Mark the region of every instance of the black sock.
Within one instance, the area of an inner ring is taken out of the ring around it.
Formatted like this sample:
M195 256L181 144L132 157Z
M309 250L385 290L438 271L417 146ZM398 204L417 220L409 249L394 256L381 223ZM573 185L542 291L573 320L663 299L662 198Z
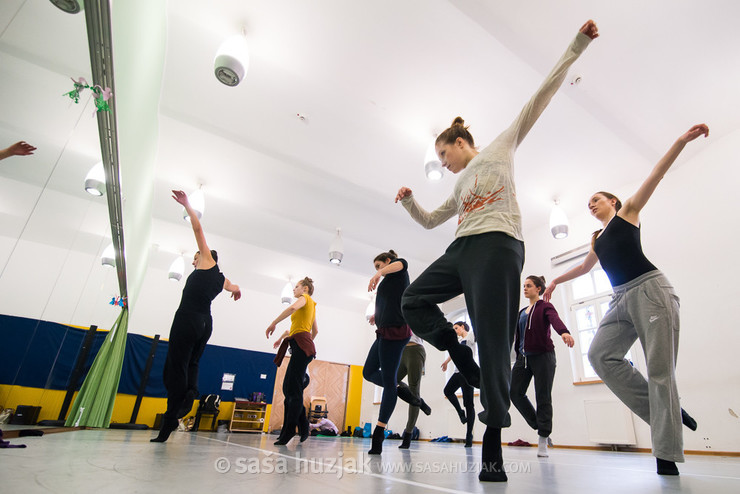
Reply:
M465 412L461 409L458 408L457 411L460 418L460 420L462 424L466 424L467 420Z
M503 467L503 462L501 446L501 429L488 426L487 427L483 437L481 470L479 474L479 481L506 482L508 479Z
M150 442L157 442L161 443L166 442L172 432L178 428L179 422L177 418L171 417L167 417L166 414L162 421L162 422L158 436L150 440Z
M660 475L672 475L676 476L679 475L679 472L675 463L676 462L661 459L656 457L657 469L657 473Z
M299 418L299 422L298 426L300 435L300 442L304 442L308 438L310 434L310 429L308 420L306 415L302 414Z
M412 432L404 432L402 438L402 442L400 446L399 445L399 449L409 449L411 440Z
M285 423L278 438L273 444L282 446L287 444L296 434L296 425L287 426Z
M431 414L431 409L429 405L421 398L419 398L420 402L419 408L427 416Z
M376 425L372 435L372 442L371 448L368 453L372 455L378 455L382 453L382 444L385 438L385 428L378 425Z
M684 425L690 429L690 430L695 431L697 430L697 423L695 419L693 419L682 407L681 412L681 416L683 425Z

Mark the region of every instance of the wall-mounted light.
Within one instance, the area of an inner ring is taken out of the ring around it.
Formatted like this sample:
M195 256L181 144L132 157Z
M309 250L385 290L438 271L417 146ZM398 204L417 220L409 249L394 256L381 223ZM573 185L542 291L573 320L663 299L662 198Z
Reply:
M281 292L281 303L285 305L289 305L294 301L293 295L293 291L294 287L290 280L289 280L283 288Z
M103 252L101 256L101 262L103 266L107 266L114 267L116 266L115 259L115 252L114 245L111 243Z
M559 201L555 200L550 216L550 222L549 222L551 233L555 239L565 239L568 235L569 225L567 216L564 211L559 205Z
M97 196L102 196L104 193L106 188L105 181L105 173L102 161L94 165L87 174L85 178L85 190L92 195Z
M204 211L204 204L205 200L202 188L200 188L188 195L188 201L191 207L195 212L198 219L202 218ZM184 207L183 209L183 219L188 222L190 222L189 216Z
M336 228L336 235L330 246L329 251L329 259L330 263L337 265L341 264L343 257L343 242L341 234L341 228Z
M184 268L185 264L183 256L178 256L172 263L169 269L168 275L168 279L174 281L180 281L184 273Z
M74 14L81 12L84 8L84 2L81 0L50 0L52 4L59 8L61 10L67 13Z
M228 86L236 86L242 81L249 67L249 55L247 42L245 36L241 34L235 35L225 40L218 48L214 61L214 72L217 79L222 83Z
M424 166L426 176L429 180L436 181L441 180L443 176L443 171L444 169L436 153L435 142L433 141L427 150L425 155Z

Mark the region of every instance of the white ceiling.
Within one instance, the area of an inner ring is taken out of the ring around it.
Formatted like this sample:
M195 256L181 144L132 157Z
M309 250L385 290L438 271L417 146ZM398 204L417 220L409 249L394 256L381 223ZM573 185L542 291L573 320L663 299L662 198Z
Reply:
M564 1L378 0L371 2L276 0L267 2L171 0L167 6L167 49L159 111L159 135L154 188L152 240L162 252L153 256L152 264L167 270L173 252L190 252L195 248L191 235L168 191L173 188L192 190L203 183L207 204L203 220L207 234L252 245L260 259L223 260L241 279L279 292L287 276L324 275L323 302L353 308L365 305L362 282L370 277L372 257L391 247L412 261L412 275L437 257L454 236L454 220L433 232L419 228L393 199L400 185L411 187L421 204L432 210L451 192L455 178L447 174L442 182L428 183L423 174L423 156L434 135L461 114L480 145L485 145L511 122L586 19L594 18L601 34L571 70L583 78L578 86L565 85L519 149L516 160L517 190L529 242L546 235L550 202L557 196L568 214L580 213L590 192L636 181L684 129L697 122L707 122L717 139L740 127L740 3L730 0L706 2L683 0ZM6 160L0 164L0 227L3 233L67 247L73 235L75 249L97 253L106 234L104 199L90 199L81 188L85 175L100 155L92 102L75 105L61 95L72 88L69 76L91 79L84 16L64 14L48 1L4 0L0 5L0 147L23 138L39 148L32 158ZM213 75L213 56L223 39L245 29L252 61L246 79L235 89L221 85ZM344 229L345 263L332 271L325 260L336 226ZM137 200L136 191L124 191L126 201ZM119 109L128 101L116 100Z

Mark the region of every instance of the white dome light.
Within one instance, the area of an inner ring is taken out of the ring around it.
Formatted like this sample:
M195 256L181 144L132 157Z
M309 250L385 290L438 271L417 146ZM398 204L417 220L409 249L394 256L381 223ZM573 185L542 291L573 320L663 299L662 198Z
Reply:
M558 201L556 201L552 208L549 222L551 233L555 239L565 239L568 235L569 225L567 216L562 208L558 205Z
M92 195L97 196L102 196L104 193L106 188L105 183L105 173L102 161L94 165L87 174L85 180L85 190Z
M434 142L433 141L425 153L425 164L424 166L426 175L429 180L436 181L441 180L443 176L443 167L437 156Z
M188 195L188 201L190 205L195 212L198 219L202 218L204 211L204 195L201 188ZM183 220L190 222L190 219L186 210L183 207Z
M184 259L182 256L178 256L172 263L169 269L168 278L173 281L180 281L184 273Z
M228 86L236 86L242 81L249 67L249 55L247 42L245 36L241 35L235 35L225 40L220 46L216 54L214 61L214 72L217 79L224 84Z
M341 234L341 228L337 228L337 232L335 237L330 246L329 251L329 259L330 263L337 265L341 264L343 257L343 242Z

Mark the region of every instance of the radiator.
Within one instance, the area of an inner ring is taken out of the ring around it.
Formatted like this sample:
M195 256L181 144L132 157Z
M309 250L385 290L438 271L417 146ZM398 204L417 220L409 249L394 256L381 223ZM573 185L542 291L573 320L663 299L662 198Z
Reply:
M595 443L615 445L636 445L636 440L632 412L623 404L618 401L607 401L585 400L584 404L589 440Z

